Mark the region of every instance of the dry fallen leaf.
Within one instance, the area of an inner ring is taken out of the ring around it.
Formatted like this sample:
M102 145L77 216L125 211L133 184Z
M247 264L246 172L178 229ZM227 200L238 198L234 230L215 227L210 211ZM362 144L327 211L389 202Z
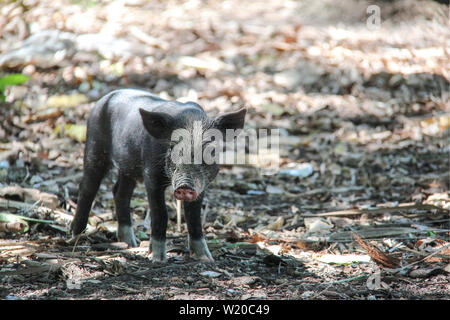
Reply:
M398 259L391 256L387 255L381 251L377 248L363 241L356 233L352 233L352 235L356 241L357 241L376 263L389 268L396 268L398 267L400 262Z

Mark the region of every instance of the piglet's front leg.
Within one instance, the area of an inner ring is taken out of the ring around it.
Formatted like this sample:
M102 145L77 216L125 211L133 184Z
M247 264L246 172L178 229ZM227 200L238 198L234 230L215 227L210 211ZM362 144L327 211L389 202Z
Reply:
M187 224L189 236L189 248L191 253L196 259L207 262L213 262L214 260L209 250L205 239L203 235L202 229L201 218L201 208L202 204L203 196L200 196L194 201L189 202L187 201L184 202L184 209L185 217Z
M168 218L166 204L165 205L164 189L153 189L147 188L148 197L150 206L151 224L151 241L149 250L152 252L152 260L155 262L167 262L166 247L166 233Z

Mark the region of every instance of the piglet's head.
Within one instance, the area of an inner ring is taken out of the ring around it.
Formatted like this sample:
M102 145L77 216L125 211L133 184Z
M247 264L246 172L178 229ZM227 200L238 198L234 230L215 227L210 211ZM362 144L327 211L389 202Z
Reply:
M160 143L166 146L165 163L164 170L174 189L174 195L176 199L186 201L194 201L200 196L207 186L216 176L219 170L219 156L223 148L223 144L227 139L234 139L238 134L230 135L230 131L235 131L243 129L245 119L246 109L241 109L237 111L223 114L213 119L208 118L204 112L198 109L180 113L176 117L163 112L153 112L139 109L146 131Z

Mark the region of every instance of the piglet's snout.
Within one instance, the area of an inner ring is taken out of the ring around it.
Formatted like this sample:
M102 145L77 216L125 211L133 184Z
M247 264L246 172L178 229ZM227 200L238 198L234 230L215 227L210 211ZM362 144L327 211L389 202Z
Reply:
M177 188L174 192L174 195L176 199L186 201L193 201L197 199L198 195L196 191L189 188L179 187L181 188Z

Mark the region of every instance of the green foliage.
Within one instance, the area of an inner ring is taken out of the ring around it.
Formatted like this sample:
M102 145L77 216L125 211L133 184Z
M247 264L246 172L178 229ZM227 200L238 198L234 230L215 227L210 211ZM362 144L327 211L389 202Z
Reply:
M0 78L0 101L2 102L6 101L5 90L7 86L18 85L24 83L29 80L29 77L25 75L21 74L9 74Z
M84 8L91 8L97 6L100 2L101 1L93 0L72 0L72 3L77 4L83 7Z
M7 213L2 212L1 214L0 212L0 222L9 223L20 223L20 230L16 230L21 233L26 233L29 229L29 225L26 220L26 217L21 217L23 216Z
M436 238L436 233L432 230L431 230L427 232L427 236L429 237Z

